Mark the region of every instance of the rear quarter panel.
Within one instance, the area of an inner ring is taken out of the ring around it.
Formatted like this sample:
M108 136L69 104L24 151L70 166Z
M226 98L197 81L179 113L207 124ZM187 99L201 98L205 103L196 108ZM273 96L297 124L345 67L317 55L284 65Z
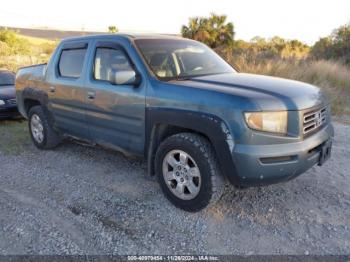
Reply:
M27 118L27 113L25 112L23 91L27 88L39 90L45 90L45 76L47 68L47 64L41 64L39 65L30 66L26 67L23 67L19 69L16 75L15 88L16 86L16 97L19 111L23 116Z

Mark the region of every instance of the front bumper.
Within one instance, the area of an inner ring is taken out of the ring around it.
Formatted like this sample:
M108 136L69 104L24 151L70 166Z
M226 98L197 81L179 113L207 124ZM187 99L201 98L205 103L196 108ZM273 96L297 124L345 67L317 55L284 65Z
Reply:
M311 136L303 140L292 143L268 145L248 145L236 144L232 158L233 157L237 173L241 186L246 187L270 184L287 181L303 173L313 166L318 163L320 155L321 146L334 136L333 126L330 124Z
M20 116L20 115L16 106L12 106L10 107L0 107L0 119L15 118Z

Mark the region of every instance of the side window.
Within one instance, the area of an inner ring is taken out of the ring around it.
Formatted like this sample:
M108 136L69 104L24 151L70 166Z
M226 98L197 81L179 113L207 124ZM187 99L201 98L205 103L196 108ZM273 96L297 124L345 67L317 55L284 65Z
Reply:
M121 71L127 71L133 69L126 55L123 50L101 47L97 47L96 51L94 63L94 78L97 80L102 80L111 82L116 72Z
M61 54L58 66L59 74L64 77L79 78L81 74L83 66L85 56L86 52L86 48L82 49L64 49Z

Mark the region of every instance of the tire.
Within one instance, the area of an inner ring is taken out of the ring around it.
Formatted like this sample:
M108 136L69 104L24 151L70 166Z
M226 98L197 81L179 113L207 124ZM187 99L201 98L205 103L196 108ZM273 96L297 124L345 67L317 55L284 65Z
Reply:
M42 106L34 106L29 110L28 117L28 124L31 137L34 144L37 148L42 149L51 149L57 146L61 141L59 134L55 131L53 129L51 125L47 114Z
M199 135L191 133L181 133L170 136L161 143L157 151L155 159L155 167L158 180L163 192L169 201L179 208L191 212L196 212L201 210L209 205L213 204L221 197L225 185L225 181L220 171L214 150L207 139ZM184 168L185 165L190 168Z

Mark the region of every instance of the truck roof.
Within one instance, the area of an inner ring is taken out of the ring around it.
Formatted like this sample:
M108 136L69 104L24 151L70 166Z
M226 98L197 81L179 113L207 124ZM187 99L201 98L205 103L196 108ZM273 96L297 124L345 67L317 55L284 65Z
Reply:
M117 33L113 34L109 33L110 34L99 34L83 36L75 37L64 38L62 41L78 40L91 39L99 38L104 37L111 38L116 37L130 39L179 39L183 38L179 35L171 34L137 34L121 33Z

